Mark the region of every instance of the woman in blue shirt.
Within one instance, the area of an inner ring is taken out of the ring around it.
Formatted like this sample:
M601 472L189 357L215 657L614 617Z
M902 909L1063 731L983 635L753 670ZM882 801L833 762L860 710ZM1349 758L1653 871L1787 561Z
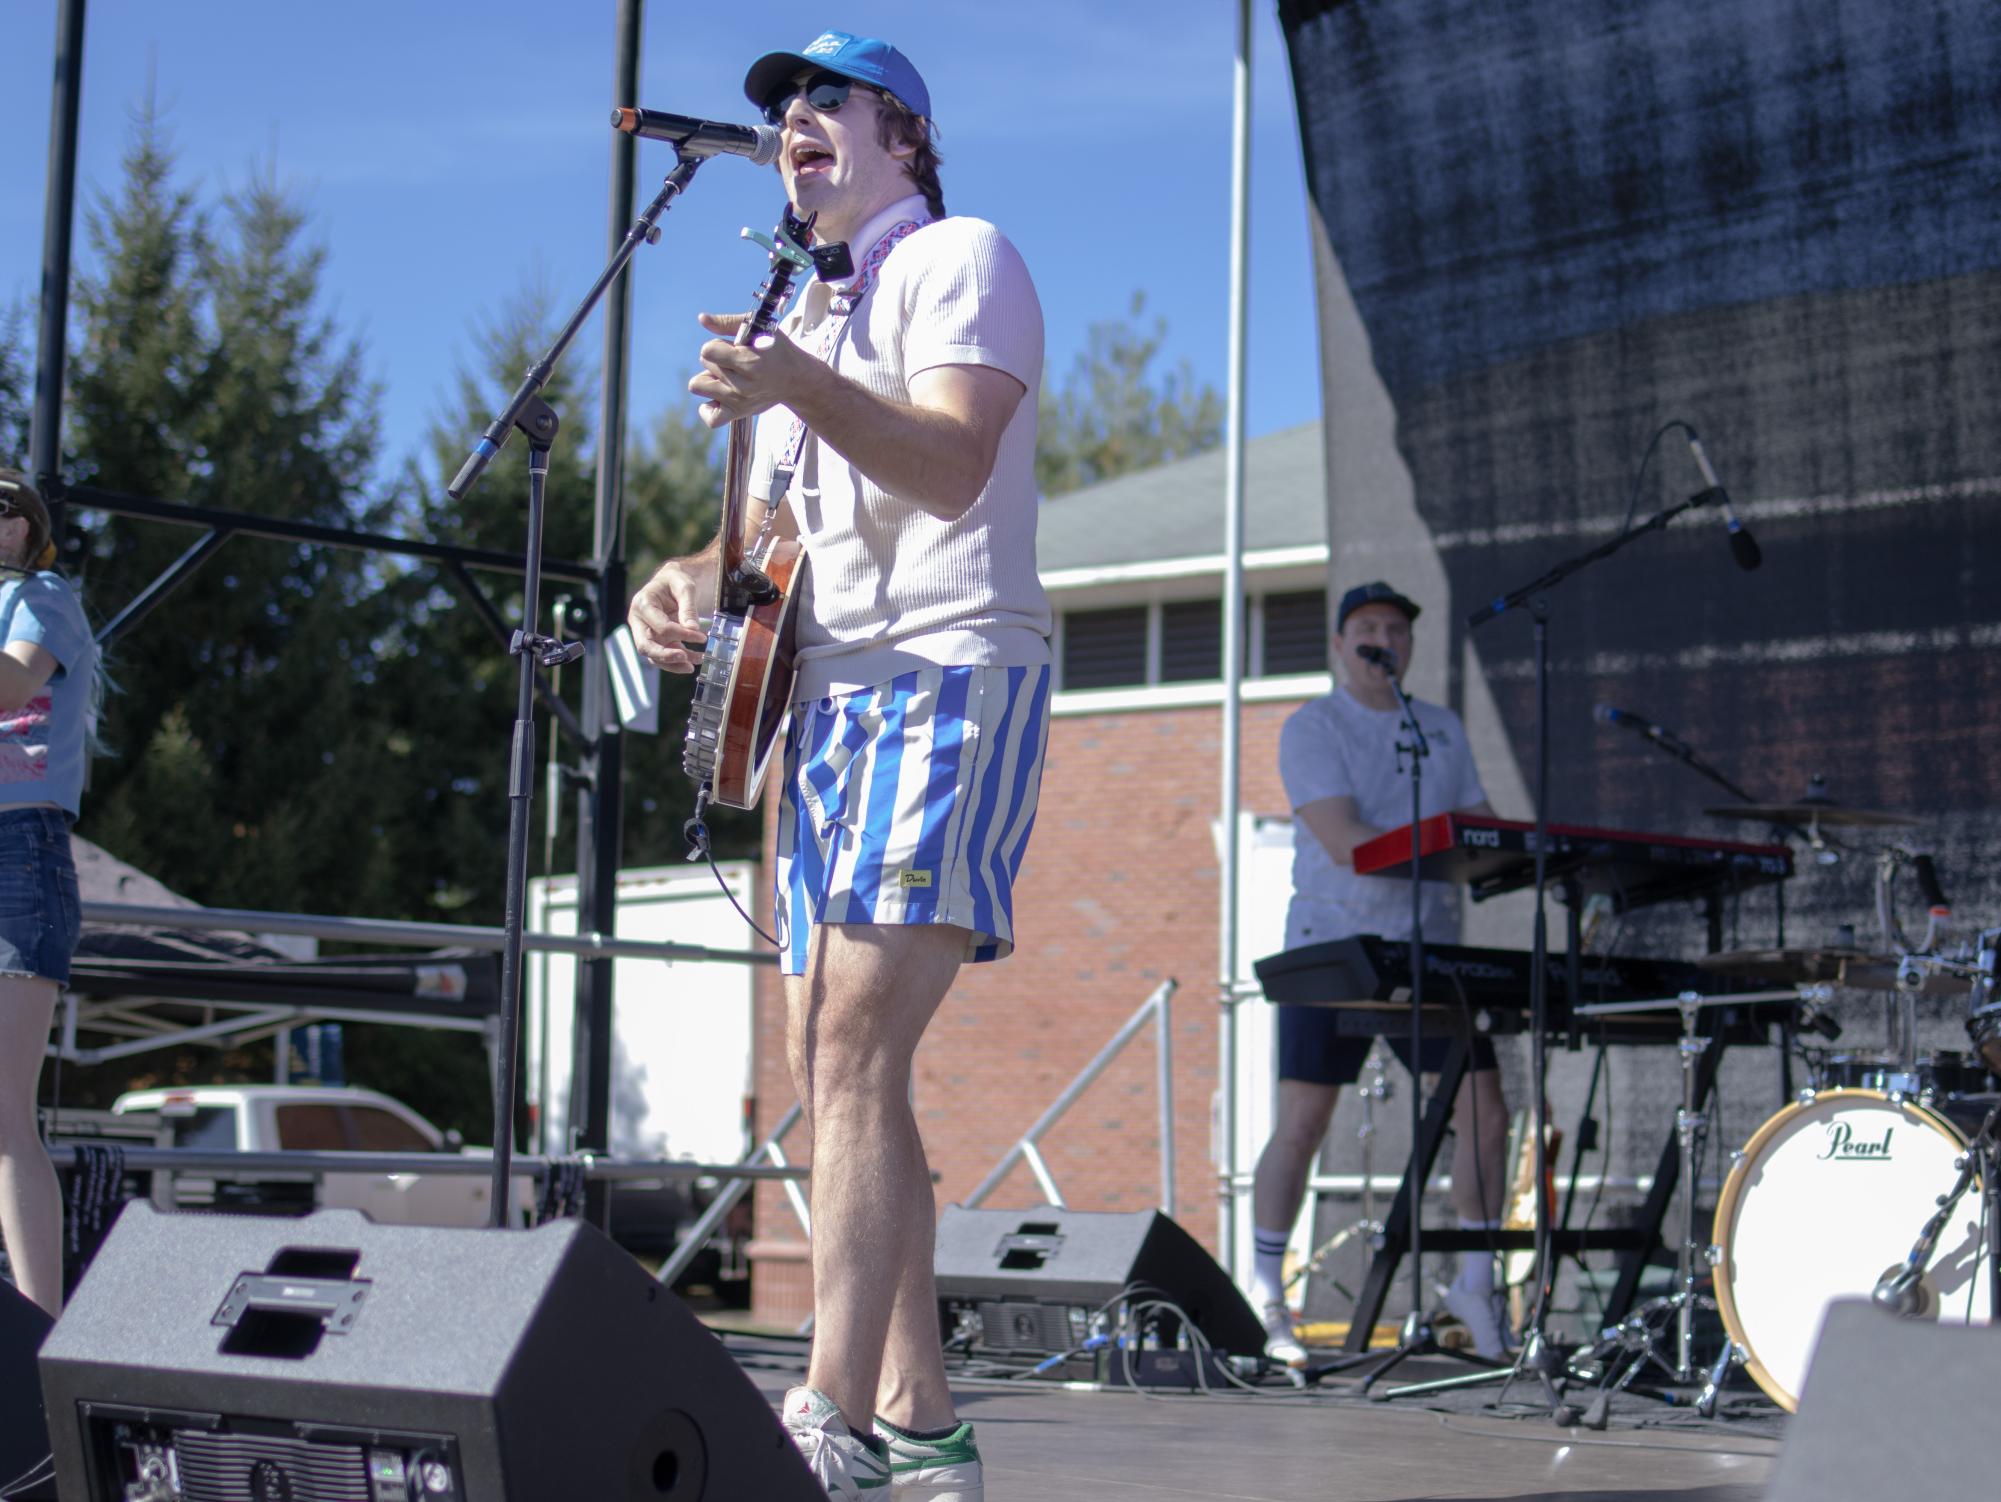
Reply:
M61 1190L37 1130L36 1105L39 1076L57 997L67 981L80 923L79 897L69 841L83 783L96 647L81 608L67 581L49 568L55 558L49 514L39 494L18 471L0 468L0 1230L20 1291L53 1315L61 1312Z

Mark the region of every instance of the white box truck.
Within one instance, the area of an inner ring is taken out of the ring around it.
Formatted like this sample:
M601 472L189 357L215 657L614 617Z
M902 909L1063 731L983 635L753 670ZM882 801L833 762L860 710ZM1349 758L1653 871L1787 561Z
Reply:
M672 961L622 956L615 961L610 1147L620 1158L734 1163L749 1150L754 1034L752 965L733 961ZM525 963L524 1067L533 1123L530 1145L559 1156L571 1151L580 1125L570 1115L577 961L566 955L531 950ZM620 938L682 943L748 953L755 939L706 865L630 869L619 875L617 931ZM689 1181L621 1181L612 1198L612 1235L637 1252L663 1254L671 1248L673 1223L688 1216ZM528 923L533 931L570 935L577 933L577 880L564 875L530 882ZM736 902L750 912L760 870L755 862L725 862L717 867Z

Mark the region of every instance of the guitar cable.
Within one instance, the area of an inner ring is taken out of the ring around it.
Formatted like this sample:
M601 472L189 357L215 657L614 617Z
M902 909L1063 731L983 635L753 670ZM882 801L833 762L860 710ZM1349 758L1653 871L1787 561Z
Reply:
M689 847L686 857L688 861L705 860L720 889L734 910L756 934L782 953L787 943L767 932L741 905L720 871L713 853L709 830L704 817L708 801L708 788L702 785L697 791L694 813L683 823L682 834Z

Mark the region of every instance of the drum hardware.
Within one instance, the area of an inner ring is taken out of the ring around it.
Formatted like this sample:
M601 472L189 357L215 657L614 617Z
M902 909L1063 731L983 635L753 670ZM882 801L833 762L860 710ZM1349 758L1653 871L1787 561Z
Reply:
M1604 1428L1614 1395L1629 1389L1650 1363L1680 1385L1708 1376L1696 1404L1705 1419L1713 1415L1736 1348L1726 1341L1722 1356L1706 1375L1694 1365L1695 1311L1716 1308L1715 1299L1697 1288L1699 1261L1707 1269L1712 1248L1695 1245L1695 1173L1709 1127L1709 1116L1695 1108L1695 1066L1710 1042L1694 1030L1704 1006L1792 998L1795 989L1732 996L1705 996L1691 991L1660 1002L1618 1002L1578 1008L1590 1015L1674 1007L1681 1015L1681 1039L1674 1047L1681 1066L1681 1106L1675 1110L1675 1149L1682 1166L1677 1189L1681 1203L1681 1241L1675 1250L1675 1291L1644 1303L1607 1332L1594 1356L1603 1356L1608 1341L1616 1352L1599 1373L1599 1391L1578 1420L1588 1428ZM1670 1357L1660 1353L1670 1328L1674 1331ZM1622 1361L1626 1368L1615 1378Z
M1927 1317L1933 1314L1935 1293L1924 1278L1941 1236L1960 1201L1978 1176L1985 1182L1989 1203L1986 1209L1991 1221L1995 1194L2001 1191L2001 1184L1997 1184L1997 1147L1993 1131L2001 1119L2001 1103L1997 1103L1988 1113L1966 1152L1954 1162L1959 1174L1950 1192L1938 1197L1939 1211L1928 1219L1903 1264L1886 1272L1872 1291L1871 1298L1880 1307L1905 1317ZM1990 1283L1993 1297L2001 1299L2001 1283Z
M1707 1243L1697 1246L1695 1235L1697 1165L1707 1138L1708 1116L1695 1107L1695 1069L1711 1040L1696 1033L1696 1024L1704 1007L1795 998L1797 989L1709 997L1689 991L1670 999L1580 1007L1580 1014L1602 1014L1676 1008L1683 1024L1676 1051L1682 1076L1682 1101L1675 1118L1682 1234L1677 1249L1674 1291L1638 1306L1619 1325L1605 1330L1600 1344L1572 1373L1599 1384L1597 1395L1577 1420L1587 1427L1604 1428L1612 1396L1627 1390L1650 1363L1679 1385L1705 1381L1695 1404L1704 1417L1713 1416L1722 1384L1732 1363L1745 1359L1733 1340L1727 1340L1718 1360L1706 1371L1693 1365L1694 1316L1699 1309L1716 1309L1715 1298L1699 1291L1699 1269L1712 1265L1716 1248ZM1671 1403L1671 1395L1648 1392Z
M1997 965L1997 956L2001 956L2001 928L1982 930L1978 935L1966 1029L1982 1062L1991 1073L2001 1077L2001 965Z
M1949 1098L1984 1094L1993 1084L1984 1065L1974 1056L1958 1050L1925 1050L1909 1060L1893 1052L1804 1050L1817 1088L1874 1090L1893 1098L1910 1098L1928 1104Z

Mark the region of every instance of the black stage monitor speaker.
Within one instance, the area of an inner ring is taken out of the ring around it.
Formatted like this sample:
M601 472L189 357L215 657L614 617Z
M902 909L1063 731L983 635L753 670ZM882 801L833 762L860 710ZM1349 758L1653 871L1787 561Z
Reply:
M1083 1348L1097 1311L1122 1299L1160 1298L1179 1306L1216 1351L1253 1356L1262 1352L1266 1336L1255 1313L1216 1261L1174 1221L1159 1212L1103 1213L1044 1207L1031 1210L971 1210L949 1205L939 1220L935 1271L944 1332L993 1353L1052 1355Z
M37 1369L37 1352L52 1325L48 1315L9 1284L0 1281L0 1492L30 1473L49 1456L49 1446Z
M485 1502L585 1498L598 1502L824 1501L767 1403L719 1344L672 1294L592 1227L565 1219L528 1232L376 1225L356 1211L324 1211L301 1219L159 1214L140 1201L127 1207L42 1350L40 1368L64 1502L181 1498L181 1502Z
M1917 1489L1935 1498L1995 1495L1995 1400L2001 1392L2001 1328L1904 1319L1862 1300L1842 1300L1829 1307L1769 1496L1770 1502L1876 1502Z

